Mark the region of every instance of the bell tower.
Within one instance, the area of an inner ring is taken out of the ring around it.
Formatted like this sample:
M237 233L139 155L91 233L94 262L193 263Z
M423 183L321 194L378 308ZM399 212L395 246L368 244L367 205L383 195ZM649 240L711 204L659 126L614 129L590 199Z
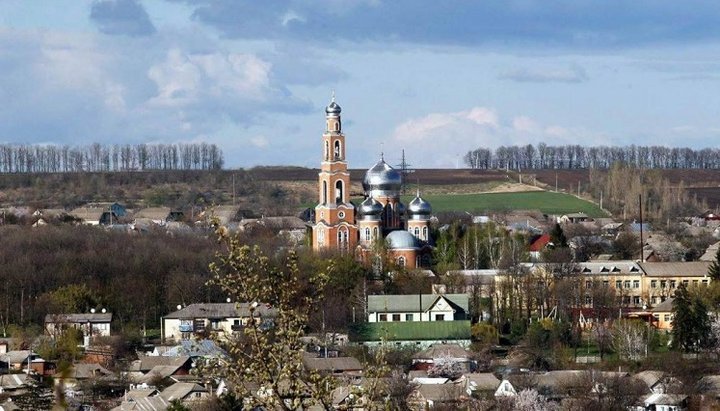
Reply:
M358 237L355 221L355 209L349 198L350 180L345 154L346 152L345 137L342 131L341 108L337 103L333 92L332 102L326 107L326 129L322 137L322 153L321 170L319 174L318 203L315 209L315 224L313 228L313 250L329 249L344 252L351 250L356 246Z

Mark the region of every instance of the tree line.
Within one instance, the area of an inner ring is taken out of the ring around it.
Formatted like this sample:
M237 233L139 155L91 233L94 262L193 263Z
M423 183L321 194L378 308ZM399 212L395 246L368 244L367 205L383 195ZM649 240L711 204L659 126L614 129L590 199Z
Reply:
M203 143L177 144L127 144L103 145L95 143L85 146L5 144L0 145L0 173L49 173L72 172L103 172L149 170L217 170L222 168L224 163L222 151L214 144Z
M713 169L720 168L720 149L714 148L693 149L686 147L644 146L635 145L621 146L594 146L586 147L579 145L561 145L553 146L542 142L535 146L531 144L523 146L501 146L494 150L483 147L468 151L463 158L467 166L474 169L493 169L497 168L520 169L584 169L588 168L607 169L615 163L622 163L639 168L662 169Z

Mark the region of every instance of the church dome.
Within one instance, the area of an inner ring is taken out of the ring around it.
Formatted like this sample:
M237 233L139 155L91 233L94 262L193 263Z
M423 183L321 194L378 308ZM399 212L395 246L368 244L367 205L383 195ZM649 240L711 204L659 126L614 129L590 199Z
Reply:
M376 200L372 197L369 197L361 203L359 207L358 213L361 215L379 215L383 212L383 207L381 203Z
M367 194L373 197L378 196L397 196L402 184L402 174L386 163L382 158L381 160L368 170L363 181L363 188Z
M408 208L410 214L415 215L429 215L432 213L432 209L430 203L420 197L418 192L418 194L409 204Z
M341 107L335 102L334 97L332 101L325 109L327 115L336 116L338 116L341 112Z
M407 231L403 230L397 230L389 233L386 237L388 244L390 249L414 249L418 248L417 239L411 234Z

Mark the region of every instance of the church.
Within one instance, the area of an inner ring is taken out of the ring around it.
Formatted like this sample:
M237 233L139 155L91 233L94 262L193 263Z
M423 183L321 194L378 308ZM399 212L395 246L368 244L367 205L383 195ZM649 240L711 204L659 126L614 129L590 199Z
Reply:
M383 157L366 172L363 182L364 200L357 206L350 201L350 175L346 158L346 140L342 131L341 110L334 97L326 109L326 129L322 137L322 157L318 188L319 201L315 209L315 219L312 229L312 244L315 251L332 250L343 252L354 252L357 258L367 263L372 261L374 244L385 241L388 256L399 266L410 269L430 266L431 261L432 243L430 229L431 205L420 197L419 190L416 196L406 207L401 200L402 174L386 163Z

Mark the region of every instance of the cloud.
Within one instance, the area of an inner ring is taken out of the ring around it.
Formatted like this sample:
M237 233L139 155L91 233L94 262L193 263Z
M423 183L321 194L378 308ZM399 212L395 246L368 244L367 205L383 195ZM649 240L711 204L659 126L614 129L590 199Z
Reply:
M546 125L526 115L519 115L506 120L495 109L486 107L474 107L465 111L446 113L431 113L422 117L410 119L397 126L387 144L387 152L399 152L402 148L417 167L454 167L458 161L462 162L462 157L467 151L480 147L496 148L503 145L516 145L537 144L544 141L550 144L573 144L581 141L585 144L608 144L608 136L581 128Z
M230 52L217 48L212 52L199 52L177 47L168 47L169 42L155 40L151 43L114 37L56 32L43 33L0 29L0 50L12 50L0 58L0 101L4 102L0 115L0 141L49 142L60 144L74 144L154 141L161 142L193 139L198 136L216 137L218 132L233 127L246 128L264 121L269 113L305 113L312 109L312 103L298 97L273 78L273 64L253 53Z
M145 36L154 34L156 30L143 6L135 0L95 0L91 7L90 18L98 27L102 33L112 35Z
M553 2L529 2L525 0L456 2L450 7L444 2L408 0L378 1L296 0L292 1L272 0L260 1L244 0L175 0L195 7L193 15L195 19L216 28L229 37L247 39L294 39L341 47L347 42L410 43L468 46L491 45L506 47L510 45L538 45L542 48L608 48L634 46L639 44L682 43L720 38L716 23L720 15L720 4L711 0L696 0L689 3L640 0L630 2L619 0L593 1L562 0Z
M588 79L586 72L583 68L575 66L568 69L532 69L522 68L509 71L498 76L499 79L519 82L542 83L577 83L586 82Z

